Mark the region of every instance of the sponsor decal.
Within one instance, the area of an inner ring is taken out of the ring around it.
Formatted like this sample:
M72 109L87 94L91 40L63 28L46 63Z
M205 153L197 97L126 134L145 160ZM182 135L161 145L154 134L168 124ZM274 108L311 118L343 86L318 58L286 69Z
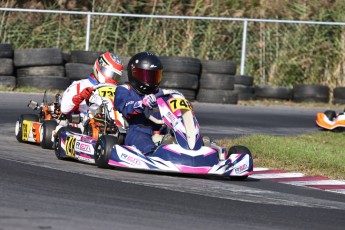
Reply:
M235 168L235 172L238 174L240 174L247 170L248 170L248 165L247 164L243 164L243 165L238 166L240 167Z
M75 150L76 138L73 136L67 136L66 142L65 143L65 147L66 155L71 157L75 158Z
M140 166L142 164L140 164L141 162L139 160L132 156L127 155L129 154L123 153L122 153L120 157L121 160L122 158L122 160L127 162L133 164Z
M79 152L87 153L88 154L92 154L93 146L90 144L78 141L77 141L75 146L75 150Z

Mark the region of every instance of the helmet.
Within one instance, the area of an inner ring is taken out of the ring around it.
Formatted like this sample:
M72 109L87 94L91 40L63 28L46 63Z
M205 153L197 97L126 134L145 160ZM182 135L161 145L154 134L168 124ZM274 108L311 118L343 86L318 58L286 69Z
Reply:
M148 52L141 52L136 54L129 60L127 68L129 84L140 94L150 94L156 92L160 83L162 78L163 66L159 58L154 53Z
M123 69L123 63L119 58L119 57L112 53L108 52L106 52L98 57L98 58L95 62L93 70L94 75L96 80L100 83L106 83L117 84L120 79L122 75Z

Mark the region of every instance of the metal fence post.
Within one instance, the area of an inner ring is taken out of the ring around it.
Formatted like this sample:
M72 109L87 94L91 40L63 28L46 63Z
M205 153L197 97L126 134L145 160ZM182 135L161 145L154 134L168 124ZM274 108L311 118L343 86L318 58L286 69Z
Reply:
M245 65L246 49L247 32L247 25L248 21L246 20L244 20L243 35L242 41L242 45L241 62L241 67L240 74L243 75L244 75L245 71Z
M87 24L86 39L85 50L88 51L89 49L90 32L91 28L91 14L92 13L88 12L87 17Z

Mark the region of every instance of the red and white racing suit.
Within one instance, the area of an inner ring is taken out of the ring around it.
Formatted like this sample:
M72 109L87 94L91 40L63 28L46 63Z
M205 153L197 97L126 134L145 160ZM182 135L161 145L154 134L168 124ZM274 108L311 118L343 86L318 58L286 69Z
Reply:
M98 81L94 78L93 74L90 74L88 78L76 81L73 82L64 92L62 96L61 103L61 112L66 115L72 113L72 112L84 114L88 111L88 107L85 100L83 100L80 104L76 99L75 101L75 96L81 92L86 88L88 87L92 87L98 84Z

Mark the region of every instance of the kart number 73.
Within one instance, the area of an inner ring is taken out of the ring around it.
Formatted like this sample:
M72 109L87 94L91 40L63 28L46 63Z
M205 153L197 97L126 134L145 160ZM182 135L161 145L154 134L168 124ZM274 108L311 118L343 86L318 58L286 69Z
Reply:
M181 110L191 110L191 105L189 101L185 99L181 98L172 98L168 100L168 102L170 105L172 112L176 112L175 111L180 109Z
M115 92L115 88L113 87L102 87L98 89L98 92L101 97L106 97L112 99L114 98Z

